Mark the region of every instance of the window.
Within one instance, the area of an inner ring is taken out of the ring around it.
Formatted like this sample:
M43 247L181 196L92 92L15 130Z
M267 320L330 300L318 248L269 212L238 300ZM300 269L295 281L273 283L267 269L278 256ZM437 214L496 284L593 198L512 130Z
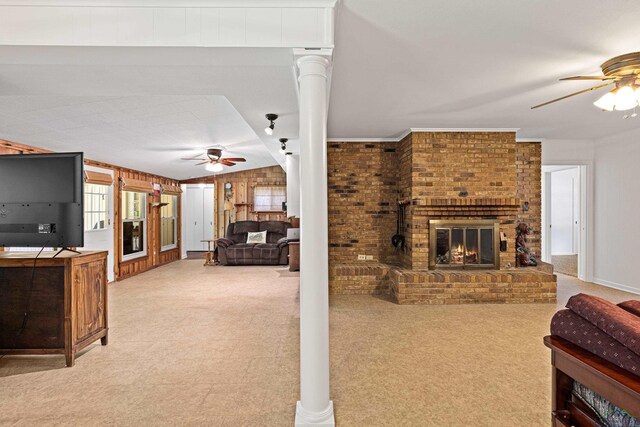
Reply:
M146 255L146 194L137 192L123 191L122 194L122 259L125 260L140 257Z
M256 186L254 192L254 211L283 211L282 203L286 201L286 186Z
M169 250L177 247L177 195L162 194L161 199L161 203L166 203L166 205L161 207L161 250Z
M108 186L95 184L85 183L84 189L85 193L85 205L84 209L85 213L84 226L84 231L91 231L106 230L108 227Z

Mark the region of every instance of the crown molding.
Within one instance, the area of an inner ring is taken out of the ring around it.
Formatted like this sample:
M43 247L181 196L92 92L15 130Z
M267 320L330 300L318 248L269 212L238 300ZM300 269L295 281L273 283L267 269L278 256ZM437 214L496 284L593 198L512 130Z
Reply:
M520 128L410 128L409 131L414 132L506 132L504 133L513 132L517 132Z
M336 6L337 0L308 0L301 2L298 0L271 0L267 1L261 0L0 0L0 6L56 7L161 7L220 7L243 8L249 7L270 8L332 8Z
M396 138L329 138L328 137L327 142L398 142L401 138L400 139Z
M516 133L520 128L409 128L396 137L384 138L328 138L326 142L398 142L411 133L418 132L503 132L507 133L511 132ZM516 138L516 142L542 142L540 138L535 139L527 138Z
M524 138L516 137L516 142L537 142L541 143L544 142L545 138Z

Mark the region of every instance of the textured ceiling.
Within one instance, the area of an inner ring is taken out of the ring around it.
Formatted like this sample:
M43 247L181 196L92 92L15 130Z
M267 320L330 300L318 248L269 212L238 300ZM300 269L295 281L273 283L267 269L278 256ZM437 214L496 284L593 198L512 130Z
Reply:
M73 97L46 97L40 96L20 97L0 96L0 134L3 138L57 151L83 150L86 157L122 166L148 171L154 171L163 175L181 179L211 174L202 165L195 166L196 161L183 161L180 157L192 157L203 153L206 148L216 144L225 147L224 157L246 157L248 163L239 163L231 168L225 167L225 172L272 165L275 161L262 142L224 96L164 96L96 97L79 96Z
M342 0L337 25L332 91L329 115L329 136L334 137L394 137L410 127L435 128L520 128L519 136L553 139L588 139L640 128L640 120L623 120L620 113L603 113L591 104L607 89L572 98L537 110L530 110L531 106L595 85L591 82L558 82L559 78L572 75L598 73L600 64L612 56L640 50L640 3L636 0L563 0L422 1Z
M211 48L135 48L0 47L0 138L57 150L84 150L87 157L175 178L212 174L179 160L186 153L175 149L222 145L233 150L235 156L247 157L248 163L224 170L226 172L277 164L285 158L279 151L278 137L292 138L295 147L298 130L297 96L291 49ZM280 113L274 136L268 136L262 131L267 124L264 115L268 112Z

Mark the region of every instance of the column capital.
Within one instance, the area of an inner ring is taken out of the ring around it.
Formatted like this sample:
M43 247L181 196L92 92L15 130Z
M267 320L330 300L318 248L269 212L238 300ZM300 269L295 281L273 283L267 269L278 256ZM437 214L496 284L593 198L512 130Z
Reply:
M313 75L319 75L324 77L328 77L332 61L333 49L293 49L294 57L298 72L298 78Z

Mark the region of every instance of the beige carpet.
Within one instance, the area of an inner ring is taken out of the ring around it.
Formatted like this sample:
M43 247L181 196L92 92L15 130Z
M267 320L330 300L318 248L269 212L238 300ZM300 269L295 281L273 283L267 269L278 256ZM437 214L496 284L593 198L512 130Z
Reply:
M292 426L295 404L298 397L298 278L281 267L203 267L200 260L180 261L110 286L110 344L105 347L95 344L78 357L75 368L65 368L63 356L7 356L0 358L0 425L163 425ZM541 344L556 306L552 305L399 306L379 298L364 296L340 296L331 298L331 322L332 394L339 426L545 426L549 424L550 390L549 351ZM560 275L560 306L575 292L589 292L617 301L635 297Z
M551 262L554 267L554 271L571 276L576 277L578 276L578 254L572 255L552 255Z

